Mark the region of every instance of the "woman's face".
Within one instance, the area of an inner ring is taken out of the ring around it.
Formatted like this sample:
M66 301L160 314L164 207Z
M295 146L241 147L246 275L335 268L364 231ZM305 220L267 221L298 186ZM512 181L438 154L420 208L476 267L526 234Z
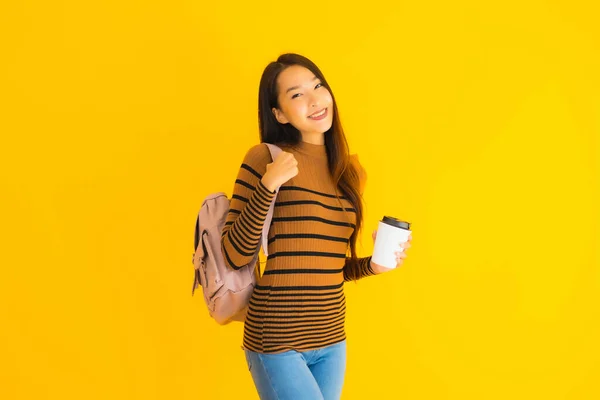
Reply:
M279 109L273 107L272 111L280 124L290 123L304 135L326 132L332 126L333 118L333 100L330 92L310 70L302 66L293 65L288 67L280 73L277 80L279 93L278 92Z

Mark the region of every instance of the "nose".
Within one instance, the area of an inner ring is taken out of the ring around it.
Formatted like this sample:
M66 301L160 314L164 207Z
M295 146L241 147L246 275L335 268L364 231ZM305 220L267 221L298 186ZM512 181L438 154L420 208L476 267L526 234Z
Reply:
M319 97L316 95L312 95L312 98L311 96L310 101L311 107L316 109L319 105Z

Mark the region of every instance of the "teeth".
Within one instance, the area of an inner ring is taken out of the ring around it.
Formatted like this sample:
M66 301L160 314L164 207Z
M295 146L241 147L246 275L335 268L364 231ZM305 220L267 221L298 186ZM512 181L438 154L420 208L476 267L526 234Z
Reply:
M323 112L319 112L321 113L311 115L310 118L318 117L323 115L326 111L326 109L325 109L323 110L321 111Z

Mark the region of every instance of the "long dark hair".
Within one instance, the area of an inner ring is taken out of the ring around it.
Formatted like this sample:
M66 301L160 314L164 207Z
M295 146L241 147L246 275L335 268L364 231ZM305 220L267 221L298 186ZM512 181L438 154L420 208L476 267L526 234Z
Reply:
M293 53L287 53L279 56L277 60L268 64L263 73L260 81L258 118L261 143L298 145L301 140L301 134L291 123L283 124L279 123L272 112L273 107L279 108L277 78L282 71L293 65L303 66L312 72L330 92L333 102L333 122L331 128L324 134L329 170L336 187L335 196L342 205L338 191L351 203L356 213L356 227L349 240L351 266L346 273L349 278L355 280L359 279L357 265L356 244L357 238L362 227L363 213L362 197L359 190L359 175L355 165L350 162L348 144L342 126L335 98L331 89L320 69L309 59L301 55Z

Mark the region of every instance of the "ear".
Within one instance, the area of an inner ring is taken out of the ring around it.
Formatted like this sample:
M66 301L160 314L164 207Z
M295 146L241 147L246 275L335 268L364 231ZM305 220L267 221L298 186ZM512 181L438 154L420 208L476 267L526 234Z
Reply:
M274 107L272 110L273 113L278 122L282 124L286 124L290 122L289 121L282 112L278 109Z

